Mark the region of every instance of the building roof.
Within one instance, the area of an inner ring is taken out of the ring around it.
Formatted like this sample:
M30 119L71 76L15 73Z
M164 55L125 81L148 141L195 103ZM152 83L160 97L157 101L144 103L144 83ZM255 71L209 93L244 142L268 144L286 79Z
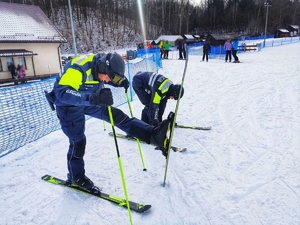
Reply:
M286 29L279 29L277 30L283 33L288 33L290 32Z
M195 39L193 35L187 34L183 34L181 35L185 40L185 42L190 43L195 42Z
M11 49L7 50L0 50L0 57L4 57L19 56L31 56L36 55L38 54L31 52L33 51L29 51L24 49Z
M54 42L58 43L67 42L67 41L48 18L44 13L38 6L12 3L0 2L0 42Z
M163 35L161 36L157 39L154 41L157 43L162 40L164 41L175 42L175 41L180 39L183 40L184 38L180 35Z
M237 39L238 35L234 34L210 34L212 35L210 36L216 40L227 40L229 39L234 40L232 39Z
M289 26L296 30L300 29L299 28L299 25L291 25Z
M182 35L185 39L189 39L194 40L195 39L193 35L188 34L184 34Z

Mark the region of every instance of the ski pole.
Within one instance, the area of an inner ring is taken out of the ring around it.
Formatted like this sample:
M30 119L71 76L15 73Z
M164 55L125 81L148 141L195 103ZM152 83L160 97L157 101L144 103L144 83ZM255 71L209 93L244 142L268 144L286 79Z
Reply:
M137 137L136 139L138 146L140 154L141 159L142 161L143 171L147 171L147 169L145 168L143 156L141 148L140 141ZM128 92L125 92L127 100L127 101L129 108L131 116L132 118L133 116L133 115L131 106L129 97Z
M106 130L106 125L104 119L103 121L103 128L105 132Z
M127 192L125 179L123 170L122 165L120 154L117 141L116 134L114 126L114 121L112 113L111 106L108 106L108 109L110 121L112 128L112 129L114 136L114 140L116 148L118 158L118 162L120 170L120 172L122 180L123 187L126 200L127 207L128 211L128 214L130 219L130 223L131 225L133 224L132 219L128 197L128 193Z
M169 142L167 150L167 154L165 170L164 176L163 187L165 187L167 173L168 165L170 154L171 145L173 137L174 130L176 121L176 118L178 110L181 97L183 86L184 81L186 73L188 61L188 50L187 45L185 45L186 53L186 60L183 74L182 78L180 91L179 93L179 97L177 101L175 110L174 117L171 127L171 129L169 137Z

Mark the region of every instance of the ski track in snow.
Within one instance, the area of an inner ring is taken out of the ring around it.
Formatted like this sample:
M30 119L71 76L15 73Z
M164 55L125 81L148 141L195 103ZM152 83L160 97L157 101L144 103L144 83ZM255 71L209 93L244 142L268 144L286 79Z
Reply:
M243 53L238 55L242 63L238 64L226 63L220 59L210 59L208 63L200 62L201 56L190 56L184 85L185 91L184 96L181 100L177 118L178 123L187 125L212 126L212 131L203 131L184 129L175 129L172 145L189 148L186 152L180 153L171 151L166 186L162 187L165 165L165 160L160 151L155 151L153 146L141 144L145 164L147 171L143 171L140 155L136 143L118 138L118 142L129 199L141 203L151 204L152 208L144 214L132 212L133 223L140 225L283 225L300 225L300 219L300 93L300 73L299 56L300 43L283 46L264 49L260 52ZM129 224L128 211L109 202L68 189L46 183L39 178L45 174L51 174L61 178L67 178L66 157L68 140L60 130L35 141L0 159L1 194L0 203L0 224L14 225L19 224L55 224L102 225ZM124 196L116 152L113 140L108 134L112 129L108 123L104 132L102 121L91 119L86 122L87 145L85 158L87 175L107 193L122 197ZM184 60L164 60L162 73L176 83L181 82L184 65ZM132 107L135 116L140 117L142 106L135 96ZM177 102L169 100L164 117L175 108ZM121 109L130 116L129 108L124 104Z

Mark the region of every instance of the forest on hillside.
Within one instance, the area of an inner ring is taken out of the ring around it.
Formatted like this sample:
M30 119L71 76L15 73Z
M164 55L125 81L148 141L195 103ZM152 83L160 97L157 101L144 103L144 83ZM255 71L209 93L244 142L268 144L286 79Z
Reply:
M286 28L290 25L300 25L300 0L203 0L199 3L195 4L190 0L141 0L145 23L146 39L151 40L157 39L160 35L181 34L197 34L199 35L211 33L237 33L249 36L263 34L264 32L266 20L266 12L268 7L268 19L267 34L273 34L278 28ZM138 0L69 0L72 6L73 18L76 30L76 42L80 42L79 49L86 51L97 51L102 50L107 47L125 47L143 41L138 6ZM68 40L67 51L72 47L70 24L70 17L68 5L68 0L0 0L4 2L18 3L38 5L42 9Z

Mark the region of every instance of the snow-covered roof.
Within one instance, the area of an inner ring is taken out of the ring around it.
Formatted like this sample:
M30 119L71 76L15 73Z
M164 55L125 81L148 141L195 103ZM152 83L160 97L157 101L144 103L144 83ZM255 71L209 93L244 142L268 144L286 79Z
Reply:
M286 29L278 29L279 31L284 33L288 33L290 32Z
M193 36L189 34L184 34L183 36L187 39L195 39L194 36Z
M232 40L237 38L237 34L211 34L211 37L215 39L216 40L225 40L232 39Z
M163 35L161 36L157 39L154 41L157 43L161 40L165 41L174 42L177 40L181 39L185 39L180 35Z
M292 26L292 28L297 30L298 28L299 30L299 25L290 25L291 28Z
M19 56L31 56L36 55L38 54L31 52L33 51L28 51L24 49L12 49L8 50L0 50L0 57L4 57Z
M21 4L12 3L0 2L0 42L57 42L59 43L67 41L62 35L55 27L52 23L38 6Z

